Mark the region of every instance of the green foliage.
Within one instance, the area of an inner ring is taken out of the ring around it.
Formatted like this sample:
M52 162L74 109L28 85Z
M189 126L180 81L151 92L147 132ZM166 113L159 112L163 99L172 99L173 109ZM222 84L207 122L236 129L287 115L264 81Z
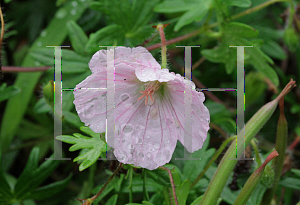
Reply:
M57 139L70 144L74 144L74 145L70 147L69 151L74 151L87 148L89 150L88 151L74 159L74 162L83 160L82 161L79 167L79 170L82 171L90 166L97 161L101 154L101 152L105 152L106 150L106 143L104 142L100 139L100 135L97 136L95 135L91 137L87 137L78 133L74 133L73 136L65 135L57 136L56 139Z
M245 121L252 125L246 127L246 142L257 132L270 117L269 121L259 133L260 140L274 140L278 114L271 116L276 106L270 106L252 120L248 121L259 108L277 96L268 90L275 87L280 91L289 80L299 77L299 38L298 21L279 18L280 14L291 11L291 5L288 0L271 0L267 1L251 0L81 0L37 0L25 2L5 0L9 11L4 13L11 22L6 23L2 61L2 66L16 66L33 67L47 65L50 69L44 72L22 72L5 74L4 83L0 85L0 113L1 119L0 140L2 159L0 170L0 204L27 205L82 204L74 199L93 197L102 188L106 187L93 204L124 205L122 204L167 205L175 204L169 175L166 170L158 169L150 171L133 165L124 165L119 174L106 186L105 183L115 170L116 165L114 161L102 160L96 163L99 157L103 158L110 149L105 142L105 133L95 133L81 121L73 105L73 91L62 91L62 135L55 138L71 145L68 152L66 144L62 146L62 155L72 156L75 161L64 161L60 167L57 160L47 160L38 165L45 155L53 151L53 120L54 97L53 92L54 50L45 46L62 45L70 45L70 48L62 48L62 88L73 88L91 74L88 64L93 54L104 46L121 46L134 47L141 45L146 47L160 42L159 34L153 25L172 23L164 29L168 44L168 69L179 74L184 64L183 49L176 49L175 45L201 45L201 48L193 49L192 58L193 65L202 62L193 71L193 79L197 87L217 88L221 87L236 88L236 48L228 47L241 45L254 47L245 49ZM210 113L211 128L202 148L191 155L199 160L174 160L183 157L184 147L178 142L171 161L163 167L171 170L179 205L204 203L211 204L233 204L255 167L253 163L249 172L238 176L238 191L233 191L228 187L233 179L232 170L236 161L225 161L234 156L235 150L234 143L229 149L231 155L223 154L208 168L201 180L191 187L208 162L224 140L221 136L236 134L236 92L211 92L205 93L205 103ZM276 195L280 196L280 190L285 187L285 195L282 203L289 205L297 203L295 190L300 190L300 174L297 169L293 169L281 177ZM299 135L299 94L298 89L285 97L285 112L289 127L289 133ZM267 173L268 165L262 180L256 187L246 205L259 205L273 182L272 173ZM258 143L260 154L269 151L275 144ZM151 46L151 53L160 62L159 48L153 51ZM25 158L29 158L26 167L23 162ZM76 175L72 180L70 172ZM66 187L71 180L71 186ZM277 2L276 6L270 5Z
M59 161L55 160L49 160L43 163L38 167L39 148L34 148L31 152L27 163L22 173L19 177L14 187L10 187L4 175L3 170L0 170L0 177L1 181L0 188L0 204L6 205L11 204L15 202L20 202L27 199L35 199L37 200L46 199L61 191L66 187L70 180L72 175L70 174L66 179L40 187L39 186L45 181L58 165Z

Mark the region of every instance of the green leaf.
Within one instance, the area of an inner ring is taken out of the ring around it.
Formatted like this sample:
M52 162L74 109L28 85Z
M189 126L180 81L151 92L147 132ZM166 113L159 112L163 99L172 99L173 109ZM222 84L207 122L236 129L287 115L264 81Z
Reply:
M182 15L176 24L174 28L175 33L176 32L179 31L182 27L191 23L195 21L201 21L208 12L210 8L213 1L211 0L208 0L204 1L200 1L196 4L198 5L194 5L191 10L187 11L184 15Z
M300 170L296 169L291 169L291 173L292 171L299 179L300 177Z
M250 7L251 5L251 1L249 0L223 0L223 4L224 3L229 6L245 7Z
M33 192L29 194L26 198L29 199L42 200L50 197L57 193L62 191L68 184L69 183L71 178L72 178L72 173L65 179L45 186L44 186L37 189Z
M32 72L28 73L19 73L15 81L14 86L22 88L22 92L10 99L7 103L1 123L1 128L0 137L2 152L6 150L9 146L20 123L28 107L28 105L34 90L39 79L43 72ZM49 24L45 31L47 35L45 36L39 36L33 44L30 49L34 50L34 49L39 47L41 42L42 46L51 45L61 45L63 41L67 35L67 31L65 27L66 23L70 20L76 21L82 14L87 7L87 2L77 1L78 5L77 11L75 15L71 14L71 10L74 9L72 2L68 2L61 8L57 10L55 16ZM31 58L30 55L26 55L26 56L21 66L27 67L31 67L36 65L36 61ZM65 18L59 18L63 12ZM52 59L54 56L52 54Z
M84 57L70 50L62 49L62 73L79 73L87 71L89 69L88 64L88 63L90 59L89 57ZM54 63L54 49L52 48L38 48L40 49L35 49L31 51L30 55L36 60L43 64L44 65L53 65Z
M297 190L300 190L300 179L296 178L288 177L284 179L279 182L280 185L285 187L290 188Z
M190 180L186 179L181 185L175 188L177 198L178 202L179 205L185 205L186 203L187 198L189 193L191 183Z
M26 193L28 193L34 190L51 174L54 169L58 166L59 162L58 160L48 160L43 163L38 167L39 149L40 148L35 147L31 152L27 163L25 168L19 178L15 186L14 193L15 193L15 197L19 199L23 199L26 198Z
M237 22L231 22L227 24L225 24L224 29L224 33L225 31L226 35L230 36L232 35L241 37L246 38L252 38L257 37L258 33L259 33L258 30L257 30L246 24L241 23Z
M92 129L91 131L90 127L82 126L80 128L81 131L89 135L94 138L99 139L100 139L100 133L95 133Z
M190 4L184 1L180 0L166 0L164 1L156 6L155 5L154 11L160 13L171 13L182 12L190 10L196 5L194 4Z
M193 158L200 158L200 160L197 160L195 164L195 160L189 160L185 162L183 170L183 178L185 179L189 179L190 181L194 181L203 169L206 164L213 154L214 154L215 150L216 149L212 148L208 150L206 150L208 146L209 142L210 136L208 135L201 149L197 151L195 151L192 155Z
M79 170L82 171L90 166L96 162L99 157L101 153L106 151L106 143L105 143L101 140L100 139L87 137L77 133L73 133L74 136L65 135L57 136L56 139L57 139L70 144L75 144L69 148L70 151L75 151L81 149L87 148L90 150L89 151L79 156L74 159L74 162L81 160L83 160L80 165Z
M266 53L268 55L274 58L281 60L283 60L287 58L285 51L282 48L276 41L270 40L266 40L264 44L262 46L262 51Z
M167 171L165 170L159 169L155 169L155 170L147 172L147 176L155 181L160 184L166 186L171 187L171 185L169 175ZM175 186L179 186L180 184L180 177L178 172L180 172L179 168L174 165L168 164L163 166L169 169L170 169L172 174Z
M39 99L35 105L33 109L34 112L38 114L43 113L47 113L51 111L53 111L50 105L47 104L44 97L40 99Z
M13 86L6 87L6 83L3 83L0 88L0 102L8 99L16 95L21 92L21 89L19 87Z
M245 96L245 104L246 108L247 108L257 100L263 93L266 89L266 85L263 80L264 76L262 73L251 71L253 72L248 73L245 78L245 92L247 93Z
M202 194L201 196L194 200L190 205L199 205L203 196Z
M78 115L74 113L69 111L63 110L63 119L69 123L75 126L75 127L79 127L84 126L84 124L80 119Z
M115 177L107 186L103 191L99 197L93 202L96 204L98 204L99 200L100 201L106 196L113 190L116 183L118 183L118 179ZM96 187L95 187L92 192L95 193L99 192L99 191L103 186L104 185L100 185Z
M0 154L0 182L1 180L0 187L0 202L1 204L1 200L6 201L7 201L12 198L13 194L12 195L11 189L5 176L4 177L4 173L2 169L2 160L1 151Z
M117 204L118 194L116 194L114 195L108 199L108 201L104 204L109 205L116 205Z
M77 25L75 21L69 21L67 24L67 28L71 42L72 46L77 53L80 54L84 55L85 54L84 50L86 43L87 45L88 39L88 38L84 32L80 27L81 26Z

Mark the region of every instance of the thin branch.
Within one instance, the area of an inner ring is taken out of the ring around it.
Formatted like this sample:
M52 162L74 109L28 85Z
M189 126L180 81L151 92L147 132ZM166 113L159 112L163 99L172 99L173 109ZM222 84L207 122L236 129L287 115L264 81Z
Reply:
M5 29L4 25L5 25L2 12L1 5L0 6L0 11L1 25L1 29L0 44L0 80L3 79L2 69L1 54L2 49L2 45L4 34L4 29Z
M161 166L160 168L159 166L159 168L164 170L168 172L170 179L171 184L174 198L176 205L178 205L178 202L176 194L174 181L172 175L171 170L167 168Z
M50 66L34 67L26 67L10 66L3 66L2 68L3 72L12 72L10 73L19 72L30 72L45 71L53 67L54 66Z
M112 181L115 176L121 169L123 165L124 164L120 163L117 169L113 174L113 175L110 176L107 181L98 193L94 196L88 199L76 199L79 201L85 201L83 205L91 205L94 200L97 199L104 190L108 184Z
M265 2L255 7L251 8L232 16L231 19L232 20L234 20L242 17L249 14L260 10L272 4L279 2L291 2L291 0L271 0L266 2ZM204 32L206 28L207 29L210 29L215 27L219 25L219 24L220 23L216 22L204 28L202 27L188 34L172 39L166 42L166 45L168 45L176 43L190 38L200 34ZM148 47L147 48L149 51L160 48L160 43L156 44L155 44ZM231 20L230 19L226 19L229 20Z

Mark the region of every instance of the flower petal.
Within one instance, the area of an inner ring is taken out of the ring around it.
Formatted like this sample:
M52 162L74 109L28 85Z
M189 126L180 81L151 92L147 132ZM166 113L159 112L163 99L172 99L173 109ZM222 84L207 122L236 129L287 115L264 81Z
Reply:
M165 93L168 94L169 100L172 103L170 107L174 113L173 116L174 116L171 122L176 125L178 139L187 149L191 153L200 149L201 149L204 142L207 136L207 132L209 129L209 124L210 118L209 111L203 103L205 99L204 94L195 90L195 86L193 82L185 79L183 77L179 77L172 81L168 81L168 87L170 91ZM185 116L184 96L185 90L185 84L190 85L192 89L192 93L191 116L192 117L191 121L192 131L184 130ZM184 136L186 132L192 139L192 148L189 148L184 142Z

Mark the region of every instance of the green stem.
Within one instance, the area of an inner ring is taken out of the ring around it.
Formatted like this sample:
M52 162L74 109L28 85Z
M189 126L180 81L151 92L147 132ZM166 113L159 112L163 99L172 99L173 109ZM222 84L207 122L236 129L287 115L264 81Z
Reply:
M286 95L295 85L295 81L291 80L277 97L276 99L270 102L265 105L258 111L255 114L247 123L245 128L246 132L244 136L244 131L240 132L237 137L241 141L245 140L244 143L240 143L238 144L232 143L222 159L203 197L201 201L201 205L211 204L213 205L217 204L217 201L220 196L223 189L233 169L237 162L234 158L236 158L236 152L238 149L238 153L242 153L244 148L244 144L246 147L250 142L256 135L263 126L269 119L272 115L276 108L280 99Z
M168 172L172 188L173 195L175 202L176 205L178 205L178 201L176 193L175 186L171 170L167 168L163 167L159 167L159 168L164 170ZM172 203L172 200L171 201Z
M211 165L219 156L223 151L225 147L226 147L228 143L237 138L235 137L237 136L233 136L229 138L224 141L218 150L213 156L211 159L206 165L202 171L198 176L191 186L191 189L197 184L204 175L205 173Z
M272 4L279 2L291 2L291 0L272 0L263 3L255 7L251 8L232 16L231 18L232 20L237 19L252 13L260 10ZM176 43L193 37L205 32L205 30L202 26L201 28L194 31L190 33L173 39L166 41L166 45L168 45ZM161 44L155 44L148 47L146 48L150 51L161 47ZM206 27L206 29L210 29L215 27L219 25L219 24L220 23L216 22Z
M287 143L288 129L287 122L284 115L284 98L282 98L279 103L280 110L280 114L277 127L277 131L276 144L275 148L278 152L280 156L273 160L272 166L274 167L274 173L275 171L273 186L265 192L262 202L263 205L268 205L270 204L272 200L278 185L281 175L284 163L285 156L286 152Z
M161 67L162 69L167 67L167 58L166 54L167 50L166 43L165 35L163 30L165 26L162 24L158 24L156 28L158 29L160 35L161 41L161 49L162 63Z
M88 199L76 199L80 201L84 201L86 202L82 205L88 205L92 204L93 201L99 197L102 192L103 192L106 187L113 179L121 169L123 165L124 164L120 163L117 169L113 174L113 175L110 176L107 181L104 185L96 195Z
M256 157L255 157L257 164L257 166L261 166L262 163L261 158L259 154L259 152L256 142L256 138L254 138L251 140L251 144L254 150L255 154Z

